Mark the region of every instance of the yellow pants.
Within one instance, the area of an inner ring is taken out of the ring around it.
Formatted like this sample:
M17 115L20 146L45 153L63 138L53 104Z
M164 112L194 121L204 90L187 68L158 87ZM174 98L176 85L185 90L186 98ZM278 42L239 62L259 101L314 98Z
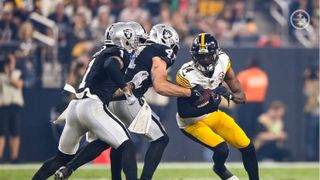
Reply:
M183 129L184 133L189 137L194 140L206 146L213 148L219 144L225 141L237 149L246 147L250 144L250 140L245 133L234 120L234 119L225 113L221 111L216 111L211 113L206 117L199 121Z

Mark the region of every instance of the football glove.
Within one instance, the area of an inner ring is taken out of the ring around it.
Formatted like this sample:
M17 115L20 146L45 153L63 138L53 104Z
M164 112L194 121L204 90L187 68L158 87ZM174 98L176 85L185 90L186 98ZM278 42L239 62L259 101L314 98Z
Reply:
M218 95L222 96L229 101L232 100L233 96L231 92L225 87L224 86L220 86L213 90L213 92L217 95Z
M197 85L192 88L191 89L191 94L190 98L194 100L198 100L202 95L202 93L204 90L204 89L201 85Z
M141 87L143 82L144 81L148 78L149 74L147 71L141 71L137 73L130 82L132 82L134 85L135 89L137 89Z

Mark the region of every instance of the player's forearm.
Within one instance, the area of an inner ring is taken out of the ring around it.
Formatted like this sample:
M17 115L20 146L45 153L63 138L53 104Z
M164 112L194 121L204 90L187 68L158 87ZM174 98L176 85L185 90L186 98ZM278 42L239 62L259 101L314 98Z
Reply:
M153 86L156 92L164 96L182 97L190 97L191 95L191 90L186 88L181 87L170 82L166 80L166 81L161 82L157 82L153 84Z
M232 99L235 103L240 104L242 104L246 102L246 98L245 94L241 91L237 92L236 92L232 94Z

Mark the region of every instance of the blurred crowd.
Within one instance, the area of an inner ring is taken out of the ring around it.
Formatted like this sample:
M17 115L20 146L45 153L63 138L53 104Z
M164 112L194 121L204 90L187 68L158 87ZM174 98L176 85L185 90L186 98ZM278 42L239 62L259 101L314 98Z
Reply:
M112 23L119 21L136 21L142 24L147 32L155 23L163 23L172 25L179 32L181 42L190 43L194 35L201 32L213 33L221 46L249 46L272 47L282 47L283 43L275 31L266 32L262 26L273 22L257 22L257 12L253 6L261 2L226 0L142 0L68 0L5 0L0 2L0 47L14 54L18 60L17 67L23 70L25 78L25 87L41 87L43 82L39 77L47 70L57 70L51 73L62 73L62 79L58 80L54 79L53 82L63 82L67 79L74 81L79 71L85 67L93 50L103 42L105 29ZM319 5L310 0L292 0L287 2L291 11L297 9L306 9L312 17L320 15L318 9ZM53 61L58 61L58 65L53 68L49 66L42 67ZM312 20L311 24L318 26L316 21Z

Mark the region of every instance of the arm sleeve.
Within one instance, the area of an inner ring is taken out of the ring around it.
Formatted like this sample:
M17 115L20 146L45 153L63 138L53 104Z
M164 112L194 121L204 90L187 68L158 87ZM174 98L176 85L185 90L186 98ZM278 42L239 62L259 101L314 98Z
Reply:
M215 111L218 109L218 105L214 102L212 102L205 106L201 108L198 108L192 105L190 98L179 97L177 98L178 112L179 116L183 118L188 118L201 116Z
M126 85L124 78L124 74L121 71L121 66L118 60L114 57L109 57L104 63L104 69L105 71L108 75L120 88L124 88Z

